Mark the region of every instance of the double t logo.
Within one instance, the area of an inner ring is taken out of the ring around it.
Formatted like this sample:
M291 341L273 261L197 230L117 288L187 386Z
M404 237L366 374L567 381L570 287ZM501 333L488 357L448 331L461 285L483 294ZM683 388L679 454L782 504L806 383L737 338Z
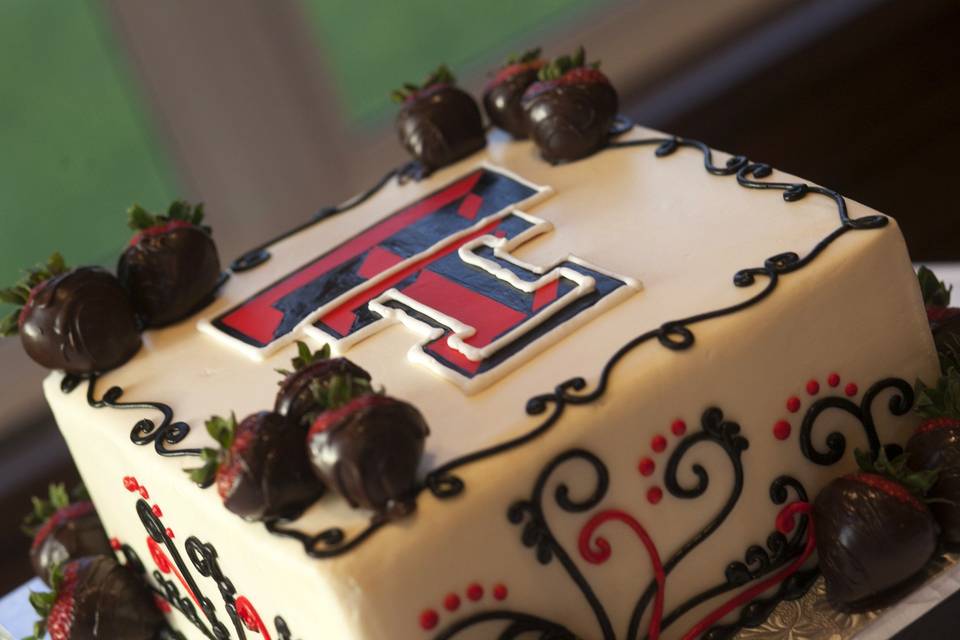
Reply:
M280 279L237 306L200 327L259 357L303 335L331 344L335 352L341 352L392 323L400 322L424 336L411 350L409 358L456 382L469 393L480 390L604 309L634 292L639 287L633 280L601 270L571 256L548 269L526 264L511 256L512 249L551 229L551 225L519 210L551 194L550 188L535 186L503 171L484 166L398 211Z

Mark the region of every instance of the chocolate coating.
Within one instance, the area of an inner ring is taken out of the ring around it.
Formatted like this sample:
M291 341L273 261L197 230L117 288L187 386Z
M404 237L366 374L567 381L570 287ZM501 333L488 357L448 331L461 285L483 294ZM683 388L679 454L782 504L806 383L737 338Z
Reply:
M74 597L74 618L70 634L71 640L154 640L164 623L163 617L155 605L152 594L140 577L121 565L111 556L80 559Z
M537 145L544 160L554 164L572 161L589 156L606 145L610 129L618 109L618 95L611 85L603 83L557 85L552 88L524 98L523 104L528 124L527 133Z
M346 358L335 358L315 363L307 366L284 379L277 394L274 411L280 415L290 417L296 424L302 424L303 419L307 414L322 408L318 406L312 395L310 387L316 381L322 384L336 375L348 374L355 378L370 381L370 374Z
M61 509L53 515L36 536L30 550L30 560L36 575L49 585L49 570L53 565L88 556L112 555L113 551L97 514L91 502L80 502Z
M908 466L915 470L940 469L937 482L928 493L928 497L941 499L952 502L930 502L929 508L940 526L943 541L953 545L960 545L960 427L943 427L915 433L907 443L906 450L909 454Z
M956 349L960 342L960 314L956 314L944 320L933 324L931 327L937 349L940 353L947 353L952 349Z
M415 508L415 492L418 468L429 430L421 413L410 404L383 396L369 395L354 400L339 409L328 412L314 423L307 440L311 462L317 475L342 495L352 507L373 510L381 517L398 518L408 514ZM324 429L316 429L323 422Z
M922 570L937 549L937 526L930 512L922 503L905 501L846 475L830 483L817 496L814 507L814 522L820 567L826 581L827 595L831 602L845 609L853 610L871 606L872 601L905 582Z
M66 272L39 285L24 308L19 333L24 348L30 357L44 367L80 375L112 369L124 363L138 351L141 345L140 329L136 314L126 292L116 277L103 269L95 267L83 267Z
M144 234L136 244L127 248L120 258L117 270L120 281L128 289L135 308L148 326L162 326L182 319L202 307L211 297L218 284L221 271L217 249L209 233L195 226L182 226L154 235Z
M508 132L516 139L523 139L527 137L527 117L522 102L522 97L527 88L537 80L538 71L535 67L515 74L486 91L483 97L484 108L491 122L496 126Z
M405 149L429 170L435 170L458 160L484 147L486 142L480 111L475 101L469 94L454 86L441 84L426 88L404 104L396 118L396 131Z
M250 520L258 520L297 515L324 493L324 486L312 472L304 443L304 429L291 420L278 414L264 411L248 416L238 426L235 443L230 453L230 459L222 465L216 481L225 505L229 510ZM227 476L222 475L226 466Z

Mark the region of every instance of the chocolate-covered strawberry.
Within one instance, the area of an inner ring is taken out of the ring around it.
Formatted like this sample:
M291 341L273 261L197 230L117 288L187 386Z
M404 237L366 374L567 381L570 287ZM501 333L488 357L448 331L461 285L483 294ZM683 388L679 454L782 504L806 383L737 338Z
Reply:
M318 351L314 352L303 342L297 341L298 355L292 359L293 370L278 370L284 377L280 384L275 403L274 412L290 418L305 429L327 408L331 397L337 397L339 392L335 387L340 386L351 389L354 394L371 392L370 375L363 369L345 358L330 358L330 346L326 345Z
M817 496L814 507L814 522L820 567L826 582L828 599L843 609L853 610L875 606L896 595L896 588L907 582L921 571L937 549L938 526L920 495L935 481L936 473L909 474L905 467L906 457L902 456L890 463L881 452L881 458L872 468L891 470L910 484L906 486L887 474L864 472L850 474L830 482Z
M917 274L929 322L934 331L947 321L960 315L960 308L950 307L952 287L939 280L935 274L927 267L921 266L918 270Z
M483 97L484 108L491 122L495 125L511 134L514 138L522 139L527 137L527 118L522 103L522 96L529 87L538 80L538 72L546 63L540 56L541 50L537 48L528 51L520 56L511 56L507 62L487 85Z
M433 171L458 160L484 147L486 139L479 107L471 95L455 86L455 78L446 66L441 66L420 86L409 84L391 94L394 100L402 105L396 119L396 130L404 148L429 171Z
M522 99L527 121L527 133L536 144L545 160L553 164L572 161L589 156L606 145L619 105L617 93L606 76L598 69L599 63L586 64L584 50L581 46L573 56L563 56L542 67L538 73L539 80L527 89Z
M424 441L429 432L426 422L418 410L410 404L383 395L367 394L352 399L321 414L311 426L307 439L310 459L316 473L347 500L352 507L372 510L381 518L395 519L408 514L415 508L417 473L424 448Z
M33 538L30 551L30 559L36 575L49 585L51 567L81 557L113 554L111 546L94 507L80 487L73 502L63 484L50 484L48 500L33 497L33 511L24 521L22 529Z
M0 322L0 335L7 336L19 334L24 349L31 358L46 368L62 370L71 374L83 375L115 368L130 359L141 347L139 322L126 292L114 275L98 267L67 268L61 255L55 252L45 265L30 270L17 285L0 291L0 301L16 305L17 309Z
M939 477L927 495L931 500L929 506L942 530L942 539L952 545L960 545L960 371L952 369L940 379L935 387L928 387L920 381L917 386L917 411L924 419L907 443L908 465L915 470L939 470Z
M960 308L950 307L952 287L939 280L933 272L925 267L921 266L918 271L918 277L927 315L943 370L947 371L952 367L960 368Z
M296 516L323 494L324 486L312 472L304 444L304 428L287 417L271 412L263 411L250 415L238 424L234 415L227 419L215 416L206 422L207 430L220 446L220 449L204 448L201 455L204 465L199 468L187 470L192 480L203 485L214 482L227 509L249 520L259 520Z
M154 603L153 595L139 576L121 565L110 555L76 560L53 568L51 579L52 593L30 593L30 602L40 617L34 628L34 635L24 640L40 640L49 632L51 640L154 640L164 625L164 620Z
M208 226L203 226L203 204L193 206L179 200L172 203L164 215L152 214L139 205L133 205L128 212L130 228L136 231L118 263L118 277L129 291L135 307L147 326L162 326L182 319L198 309L211 298L221 276L219 256Z

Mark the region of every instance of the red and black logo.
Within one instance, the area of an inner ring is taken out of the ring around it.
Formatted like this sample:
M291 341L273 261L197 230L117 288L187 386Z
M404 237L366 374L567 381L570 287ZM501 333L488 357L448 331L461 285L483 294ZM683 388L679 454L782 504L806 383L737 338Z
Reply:
M510 250L551 229L551 224L522 212L519 208L549 193L547 188L534 186L506 173L486 167L474 171L381 220L364 231L285 276L210 322L209 328L260 354L306 334L341 351L394 322L402 322L426 336L411 352L411 358L474 391L492 382L514 365L560 337L597 311L637 288L633 280L608 273L571 257L545 269L513 259Z

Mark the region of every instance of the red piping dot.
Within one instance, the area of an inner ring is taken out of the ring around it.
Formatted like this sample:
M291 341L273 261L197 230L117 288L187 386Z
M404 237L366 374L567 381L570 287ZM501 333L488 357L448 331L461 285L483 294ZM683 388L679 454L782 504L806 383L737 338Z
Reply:
M673 434L679 437L685 434L687 427L685 422L680 419L676 419L671 425L671 430Z
M792 413L796 413L800 409L801 403L800 399L795 396L791 396L787 401L786 406L787 410Z
M123 484L126 489L131 492L137 491L139 487L137 480L131 476L127 476L123 478Z
M502 584L498 584L493 587L493 597L497 600L501 601L506 599L508 595L508 591L506 586Z
M484 592L483 587L477 583L473 583L468 586L466 593L468 599L475 602L480 600L483 596Z
M844 391L846 395L852 397L858 394L858 386L854 383L848 383L845 387Z
M172 610L171 605L164 599L157 595L154 595L154 602L157 608L162 612L166 614L170 613Z
M110 545L113 550L118 551L122 548L122 545L120 541L116 538L111 538L110 541Z
M444 608L451 612L456 611L460 607L461 601L458 595L454 593L450 593L445 597L444 602Z
M172 540L175 536L173 531L171 528L167 528L165 532L167 536Z
M809 395L816 395L820 390L820 385L818 381L812 379L806 383L806 390Z
M655 464L653 460L648 457L645 457L640 460L638 465L638 469L641 475L646 476L652 475L655 470Z
M652 438L651 443L652 449L656 452L662 452L666 449L667 443L666 438L663 436L658 434Z
M149 493L146 487L142 486L138 489L140 494L143 499L148 500L149 498Z
M829 385L832 387L837 387L840 383L841 380L840 375L834 372L829 375L827 380Z
M425 630L431 630L435 628L439 621L439 617L436 611L429 609L422 612L420 616L420 626Z
M791 435L791 426L789 422L785 420L780 420L773 426L773 436L779 440L786 440Z
M651 487L647 492L647 500L652 504L658 504L661 500L663 496L662 490L658 487Z
M163 517L163 513L159 505L154 504L152 508L152 512L155 516L159 518Z

